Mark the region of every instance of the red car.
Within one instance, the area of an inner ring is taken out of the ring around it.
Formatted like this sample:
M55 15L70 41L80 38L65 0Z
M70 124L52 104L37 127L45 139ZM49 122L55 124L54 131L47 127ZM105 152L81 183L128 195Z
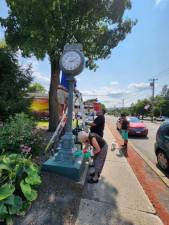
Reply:
M145 124L142 122L136 117L129 117L127 118L129 122L129 135L135 135L147 137L148 133L148 130Z
M142 122L136 117L127 117L127 119L129 122L129 135L132 136L136 136L134 135L141 136L147 137L148 133L148 130L145 124ZM120 126L120 121L119 118L117 122L116 126L117 124L117 129L120 130L121 124Z

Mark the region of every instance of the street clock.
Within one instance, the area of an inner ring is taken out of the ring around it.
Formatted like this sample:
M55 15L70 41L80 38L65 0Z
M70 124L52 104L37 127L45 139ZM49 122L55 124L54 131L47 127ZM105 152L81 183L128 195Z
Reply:
M60 66L62 70L66 75L70 75L75 76L81 73L84 67L85 59L83 54L81 45L77 44L67 44L64 49L63 53L60 59Z

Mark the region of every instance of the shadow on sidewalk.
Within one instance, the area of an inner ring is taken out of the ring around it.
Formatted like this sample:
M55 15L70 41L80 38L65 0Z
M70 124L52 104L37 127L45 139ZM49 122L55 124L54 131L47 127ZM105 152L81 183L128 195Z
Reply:
M31 207L27 213L24 217L17 217L14 221L14 225L74 225L78 214L79 206L82 194L82 190L80 190L76 183L66 178L51 173L43 172L42 177L43 180L41 185L39 191L38 199L34 201Z
M98 184L86 184L85 189L83 193L83 199L91 200L93 202L94 200L94 203L95 207L91 207L90 210L92 211L91 214L94 215L93 217L87 224L94 225L92 224L103 225L110 225L114 224L123 225L134 225L131 221L127 220L122 216L118 207L116 199L118 195L118 191L114 186L107 182L105 178L103 177L102 176Z
M129 141L130 139L137 140L148 140L150 138L148 136L144 137L146 136L129 136Z

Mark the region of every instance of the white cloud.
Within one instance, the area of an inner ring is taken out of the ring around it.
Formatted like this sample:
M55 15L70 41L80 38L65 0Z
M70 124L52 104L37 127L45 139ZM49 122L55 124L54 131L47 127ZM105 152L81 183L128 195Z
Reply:
M93 96L97 97L101 97L105 96L110 97L117 97L115 98L121 97L121 96L126 94L129 91L124 91L120 88L118 84L120 83L114 81L109 84L109 85L101 87L97 89L95 89L88 91L82 91L82 92L84 96L95 97Z
M155 0L155 4L157 5L161 3L159 2L162 2L162 0Z
M140 82L142 83L132 83L128 85L128 88L131 89L141 90L145 90L150 88L150 84L148 83Z
M156 7L157 6L161 4L160 3L167 3L169 1L167 0L154 0L155 2ZM165 5L166 4L164 4L164 5Z
M146 98L150 96L151 94L151 90L149 84L150 83L132 83L127 86L128 87L123 87L117 82L110 82L109 85L101 87L97 89L89 90L85 91L87 90L82 91L84 101L85 100L93 98L98 98L98 100L106 105L106 107L114 107L114 106L118 107L122 107L123 103L123 101L122 101L124 98L125 106L129 106L132 104L131 103L135 102L139 99ZM141 96L140 94L141 91Z
M120 83L116 81L112 81L111 83L110 81L110 85L115 86L119 84Z

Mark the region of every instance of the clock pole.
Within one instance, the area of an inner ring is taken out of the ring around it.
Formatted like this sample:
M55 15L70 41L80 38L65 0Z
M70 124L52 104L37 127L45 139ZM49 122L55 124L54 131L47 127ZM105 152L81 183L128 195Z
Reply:
M61 68L67 76L68 78L69 87L68 108L68 116L66 126L66 130L65 134L61 138L59 146L56 150L56 154L51 158L44 163L42 169L47 171L56 172L57 174L65 176L70 178L76 181L79 181L84 170L85 166L84 161L82 156L75 158L73 154L73 150L75 147L75 138L72 132L72 128L73 106L73 99L74 83L75 81L74 76L78 75L79 74L83 71L85 61L82 48L82 45L78 44L66 44L64 48L64 51L61 57L60 62L60 66ZM72 63L73 61L74 59L74 64ZM80 58L80 61L76 61L79 60ZM69 59L70 56L70 60ZM69 64L70 61L70 65Z
M68 77L69 86L69 90L68 105L68 121L66 125L66 132L67 132L70 133L68 132L72 133L72 127L73 111L73 96L74 86L75 80L73 76L69 76L71 77Z

